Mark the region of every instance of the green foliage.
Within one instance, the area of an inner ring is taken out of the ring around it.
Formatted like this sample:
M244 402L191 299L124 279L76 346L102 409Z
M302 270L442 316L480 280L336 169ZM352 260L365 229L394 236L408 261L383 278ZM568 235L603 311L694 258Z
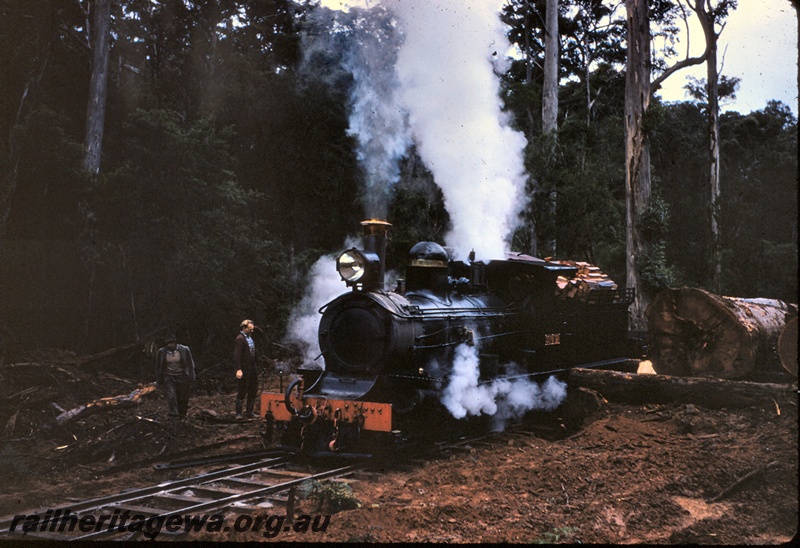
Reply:
M315 480L311 480L302 483L298 490L301 497L315 501L317 512L327 512L336 513L361 507L361 503L353 493L351 487L346 483L338 481L328 481L322 482Z
M603 90L590 109L586 102L586 91L582 83L571 83L561 89L560 98L563 116L560 124L554 156L550 152L552 145L540 146L541 140L529 143L525 164L537 183L530 185L531 202L525 214L528 226L518 232L515 241L520 251L531 252L530 225L534 226L540 255L550 253L543 244L549 239L556 239L556 257L588 261L600 265L616 280L624 279L624 155L622 125L622 100L625 80L608 64L600 66L592 75L593 86ZM555 191L556 215L553 219L551 202Z
M337 90L300 81L295 72L302 19L313 4L287 0L206 2L150 2L125 0L113 3L113 36L103 160L100 177L91 177L80 169L90 62L85 43L85 16L78 3L4 2L0 28L4 70L0 85L0 198L12 189L0 252L0 316L21 344L47 344L87 350L106 349L164 329L176 330L205 363L226 359L239 320L249 316L267 330L269 341L281 336L288 312L302 293L301 275L319 255L338 248L363 217L353 138L347 134L347 75L340 75ZM561 3L560 26L564 30L558 135L540 139L544 0L514 1L503 7L512 40L524 53L503 77L502 97L512 125L530 137L525 160L530 176L530 203L514 242L515 249L527 252L555 239L557 256L597 263L617 281L625 279L625 203L623 23L605 2ZM797 299L797 121L786 105L772 101L762 110L745 115L731 112L721 115L722 194L720 204L724 294ZM638 259L645 283L655 288L676 284L709 287L711 246L706 119L700 93L695 102L651 103L646 122L651 144L654 202L639 223L651 251ZM393 224L389 246L390 267L401 267L409 247L420 240L442 241L450 219L429 173L412 151L402 168L388 218ZM666 35L674 30L674 1L650 2L651 18L667 22ZM735 92L735 78L722 79L721 93Z
M676 276L673 268L669 266L666 257L665 245L663 241L659 241L651 243L646 252L636 258L636 263L642 283L654 294L675 285Z
M531 541L532 544L548 544L574 542L573 536L581 530L575 527L563 526L565 527L558 527L544 533L539 537Z
M66 344L81 337L81 322L76 320L76 311L84 310L88 284L80 261L79 236L82 232L85 215L85 196L89 186L88 179L81 170L82 147L71 138L65 129L71 123L66 117L43 105L32 111L21 125L14 128L12 139L16 143L13 173L16 190L10 202L11 207L0 251L0 317L7 318L14 328L36 334L42 326L55 325L63 327L48 336L50 344Z
M667 233L669 222L669 209L667 203L657 194L651 197L650 203L641 216L639 223L640 234L649 241L657 241L662 239Z
M402 167L402 178L394 187L388 216L393 225L387 249L387 269L401 269L405 267L408 250L416 243L422 241L443 242L445 233L449 225L449 217L444 207L443 196L440 189L435 185L432 175L413 151Z
M690 102L663 106L664 120L651 135L651 158L657 191L656 196L665 203L672 217L666 232L660 231L666 244L666 262L673 267L676 277L676 283L704 287L709 283L711 256L710 218L707 206L710 194L708 183L707 150L707 123L699 106Z
M250 317L263 326L287 314L283 297L289 292L288 276L278 268L289 252L262 227L254 206L259 203L259 193L242 189L234 178L235 163L227 149L231 131L216 129L212 120L204 119L185 124L173 111L136 111L126 127L127 140L117 168L110 172L91 203L99 214L97 234L104 246L107 265L121 265L111 257L121 250L124 254L131 297L146 314L143 327L148 331L164 325L188 331L207 344L222 343L243 317ZM106 272L109 282L124 274L110 266Z

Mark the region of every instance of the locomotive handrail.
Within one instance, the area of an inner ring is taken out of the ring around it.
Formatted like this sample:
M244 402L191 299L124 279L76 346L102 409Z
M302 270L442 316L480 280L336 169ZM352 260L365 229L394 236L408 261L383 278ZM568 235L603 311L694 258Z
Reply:
M414 345L414 349L424 349L443 348L463 344L466 342L463 340L458 340L434 345ZM510 332L500 333L498 334L479 337L474 338L479 341L497 338L507 336L514 335L520 333L520 331L514 331ZM421 337L416 338L419 340Z

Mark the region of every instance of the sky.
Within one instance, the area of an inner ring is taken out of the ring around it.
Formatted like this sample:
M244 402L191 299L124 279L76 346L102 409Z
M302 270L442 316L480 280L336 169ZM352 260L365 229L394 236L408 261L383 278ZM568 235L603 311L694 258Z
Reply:
M729 17L720 37L718 60L722 66L721 74L741 78L736 101L723 106L723 111L732 110L745 114L764 108L770 99L777 99L788 105L796 117L798 113L797 63L798 43L798 27L796 12L789 0L739 0L737 9ZM705 65L700 65L680 71L669 77L658 94L666 101L679 101L688 100L683 87L686 83L686 76L691 75L697 78L705 78ZM698 24L690 29L692 56L699 55L704 45L701 30ZM684 39L678 47L678 52L685 56L686 41Z
M744 114L764 108L769 100L776 99L788 105L794 114L798 115L797 61L798 43L798 25L796 12L789 0L739 0L738 7L730 16L721 36L718 58L722 66L722 74L741 78L736 100L723 105L723 111L733 110ZM697 78L705 78L705 66L699 65L678 72L667 79L658 94L666 101L682 101L688 99L683 88L688 74ZM702 33L698 25L690 28L691 55L699 55L703 46ZM375 5L377 0L322 0L322 4L335 9L346 4L355 5ZM686 42L685 36L678 46L679 53L685 55Z

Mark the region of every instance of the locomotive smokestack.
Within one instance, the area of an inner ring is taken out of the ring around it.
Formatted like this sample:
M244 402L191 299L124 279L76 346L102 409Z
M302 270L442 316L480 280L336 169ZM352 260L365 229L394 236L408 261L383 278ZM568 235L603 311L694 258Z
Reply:
M375 277L369 282L372 287L364 287L368 290L383 290L385 273L385 257L386 253L388 229L392 226L389 222L378 219L370 219L360 222L361 226L364 227L363 240L364 251L377 255L379 259L379 266Z

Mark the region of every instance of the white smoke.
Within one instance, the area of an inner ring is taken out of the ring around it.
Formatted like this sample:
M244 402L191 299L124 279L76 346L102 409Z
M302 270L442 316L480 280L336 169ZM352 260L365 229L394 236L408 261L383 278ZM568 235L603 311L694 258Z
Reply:
M533 410L551 411L558 407L566 396L566 384L551 376L541 385L525 378L513 379L500 379L487 383L479 383L479 360L477 347L464 344L457 347L448 383L443 392L442 403L456 419L484 414L493 416L496 429L501 429L510 421L521 418L526 412Z
M481 260L503 258L526 201L524 190L526 179L523 156L526 140L524 135L511 129L501 105L499 75L510 47L500 15L503 0L437 0L381 0L368 9L353 8L348 11L318 10L314 24L317 30L307 33L304 40L306 73L330 79L330 64L335 61L339 68L351 73L353 81L350 97L350 132L357 137L359 161L367 178L367 215L380 217L387 209L378 199L390 197L390 189L399 176L398 164L413 139L420 155L442 191L452 226L445 243L454 249L456 258L464 258L472 248Z
M503 258L508 246L507 239L519 223L519 214L525 206L524 190L526 178L523 157L526 140L522 134L510 129L506 115L501 111L500 86L495 64L503 61L510 46L505 34L507 29L499 17L503 0L466 1L462 0L417 1L399 0L383 0L398 17L405 39L398 55L397 69L403 106L409 111L411 129L421 157L442 190L452 226L445 243L454 248L458 258L464 258L473 247L479 260Z
M356 138L356 155L364 177L364 207L367 218L386 219L392 187L400 177L399 163L411 144L411 135L407 121L407 113L399 102L398 91L400 87L395 69L398 52L402 38L396 27L393 15L380 5L368 10L354 8L348 11L315 10L306 26L307 31L303 36L304 59L300 72L307 77L324 80L333 87L349 86L349 121L348 134ZM352 76L352 83L345 80L340 71Z
M321 256L314 264L308 274L309 283L305 293L299 304L292 310L288 322L285 340L297 343L303 348L303 356L306 367L313 365L318 368L324 368L324 364L317 359L321 353L318 341L319 309L342 293L344 289L344 283L334 267L337 254ZM356 247L358 242L354 239L349 239L345 244L347 248Z

